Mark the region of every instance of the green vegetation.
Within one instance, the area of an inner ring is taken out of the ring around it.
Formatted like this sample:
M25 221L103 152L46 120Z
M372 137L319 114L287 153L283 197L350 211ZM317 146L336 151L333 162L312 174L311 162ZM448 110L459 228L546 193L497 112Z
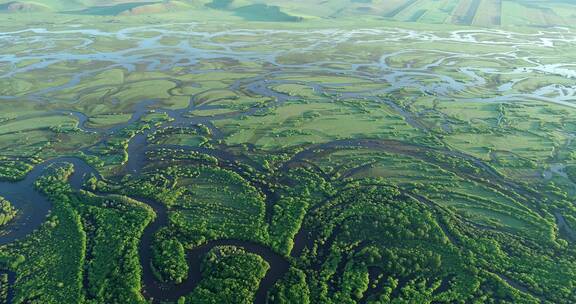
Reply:
M278 285L275 290L271 291L270 301L274 303L284 304L289 303L295 303L310 304L310 295L308 286L306 280L306 276L304 272L298 269L292 268L288 272L283 280Z
M271 6L264 4L254 4L252 5L240 7L234 10L235 14L249 21L263 21L286 22L290 22L299 21L303 18L300 17L292 16L284 12L277 6Z
M0 302L3 303L7 303L8 301L8 290L10 287L10 285L8 275L7 273L1 273L0 276Z
M39 0L31 1L0 1L0 185L0 302L22 303L375 303L576 303L576 103L573 32L575 6L564 2L417 0L254 1L250 0L141 1Z
M177 240L171 239L158 241L157 245L153 247L152 258L153 267L156 271L158 278L163 281L180 283L188 276L188 266L183 245Z
M500 1L493 0L477 1L444 0L440 1L412 0L385 1L379 0L334 0L329 3L321 0L299 1L272 0L265 3L255 0L182 0L144 1L140 0L124 1L108 1L86 0L72 2L63 0L43 0L25 1L3 0L0 4L0 13L11 14L65 13L72 15L95 16L130 16L172 14L179 12L208 14L231 17L237 16L249 21L284 22L335 18L347 20L358 18L376 20L384 18L391 21L436 24L470 25L484 27L511 26L568 26L573 25L575 8L572 3L564 1L531 1L527 0L515 1L508 0Z
M80 207L84 230L87 236L86 260L84 274L87 294L86 298L88 303L145 303L140 291L141 287L140 268L137 249L140 236L152 217L152 211L140 203L120 196L99 197L86 193L83 197L83 206Z
M72 171L72 167L61 167L56 169L50 174L43 177L36 182L37 186L54 204L51 214L40 230L24 241L12 244L2 250L2 256L17 274L16 279L19 283L15 287L13 303L23 303L34 301L45 303L66 303L79 302L83 300L82 284L82 270L85 258L86 238L78 212L71 207L70 187L65 181Z
M91 7L80 11L70 12L76 14L107 16L111 16L118 15L123 12L148 4L150 2L137 2L135 3L126 3L109 6L97 6Z
M24 178L27 173L34 167L28 163L22 161L4 160L0 160L0 180L16 181Z
M97 115L89 119L87 126L93 128L101 128L108 127L120 124L126 122L131 118L131 114L125 114L119 113L121 114L109 114Z
M194 291L187 299L185 303L240 303L244 304L253 303L254 295L258 287L258 283L264 276L269 267L268 263L256 254L248 253L239 248L227 246L228 247L216 247L208 253L202 263L202 275L204 279Z
M0 226L6 225L8 223L17 215L17 210L13 207L11 203L2 197L0 195Z
M26 303L32 301L38 301L44 303L65 303L86 301L88 303L144 303L140 290L140 275L139 262L136 249L141 232L151 218L150 211L139 203L120 197L100 198L88 193L73 194L65 179L73 172L71 167L62 167L38 180L37 187L50 198L54 205L50 216L40 230L25 240L2 249L3 256L10 269L17 273L17 281L21 282L16 288L13 303Z

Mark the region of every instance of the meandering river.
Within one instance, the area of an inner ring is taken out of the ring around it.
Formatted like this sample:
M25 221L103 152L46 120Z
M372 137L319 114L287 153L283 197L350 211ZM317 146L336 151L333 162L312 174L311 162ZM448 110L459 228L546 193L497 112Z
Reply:
M108 69L117 68L130 72L144 66L146 71L167 71L180 66L192 66L204 60L223 58L243 62L255 62L268 67L258 76L237 80L228 87L233 91L242 90L256 96L266 96L274 99L266 106L274 107L284 102L300 98L272 90L271 85L300 84L308 86L318 93L343 98L369 98L374 101L388 104L415 128L426 129L414 115L383 97L405 87L418 87L423 94L450 98L471 89L484 86L496 75L512 75L511 79L497 85L498 96L459 98L460 102L514 102L518 100L534 100L575 108L576 88L563 85L546 86L529 93L518 92L515 87L528 73L537 72L546 75L559 75L566 78L576 78L574 65L565 63L538 63L531 56L516 50L522 47L549 48L559 44L576 44L576 36L564 28L553 31L524 34L495 30L454 31L443 35L431 32L400 29L330 30L229 30L218 32L203 31L198 24L153 25L127 28L114 32L95 29L72 28L56 30L37 28L0 33L0 80L50 68L59 64L92 61L102 63L99 67L71 73L68 81L21 94L0 96L0 100L26 99L38 102L50 102L59 92L73 88L86 79ZM168 285L158 282L152 272L150 265L152 239L156 231L167 224L168 210L164 204L143 198L136 198L152 207L157 214L155 221L146 228L140 242L138 250L143 271L143 294L156 301L175 300L191 292L201 279L200 265L202 257L215 246L228 245L239 246L264 258L272 266L261 282L255 299L255 303L265 303L267 292L274 283L285 274L290 265L286 258L260 244L235 240L215 240L188 252L189 276L182 284ZM405 40L444 43L474 43L479 45L508 46L512 51L473 55L460 52L430 50L439 57L432 62L419 66L392 67L391 59L419 50L405 49L386 53L371 61L351 57L352 63L343 68L339 59L326 58L309 63L283 63L283 57L293 52L295 42L300 43L302 52L314 52L341 43L397 43ZM198 107L193 96L187 107L177 110L161 108L156 100L144 100L133 106L131 120L107 129L92 128L87 126L88 117L84 113L67 109L54 110L46 115L62 114L73 115L78 121L78 128L84 132L98 133L102 138L102 142L124 128L140 121L152 108L169 116L171 121L150 128L134 136L128 143L128 161L120 174L140 175L146 163L146 152L150 149L147 137L162 128L185 127L202 124L210 128L214 139L221 139L222 133L211 123L216 120L254 114L262 108L254 108L206 117L191 117L187 115ZM98 171L79 158L59 157L37 164L23 180L16 182L0 182L0 194L14 204L20 214L4 230L0 237L0 245L22 240L41 226L50 210L52 204L34 188L34 182L51 166L66 163L74 165L74 172L69 181L73 189L78 191L89 176L103 178ZM327 84L318 82L279 79L294 74L305 75L309 73L346 76L383 83L382 88L344 92L341 87L355 85L351 83ZM488 58L517 61L527 66L510 70L472 66L459 66L451 73L442 72L440 68L452 67L459 60L482 60ZM130 42L130 46L116 50L97 50L91 49L100 39L112 39L121 42ZM317 147L327 148L345 145L354 147L382 145L371 141L338 141ZM495 177L498 173L473 157L447 150L451 155L468 159ZM66 49L58 48L51 40L65 38L77 43ZM32 46L16 54L2 53L1 48L21 45ZM297 235L295 247L299 251L305 246L306 238L303 232ZM312 148L295 155L294 162L303 159L314 153ZM261 50L253 49L266 38L270 40ZM180 39L180 43L166 44L161 42L165 39ZM260 37L252 42L238 39L245 36ZM180 85L180 79L162 78ZM294 41L282 40L287 35L294 37ZM217 157L231 159L226 154L220 153ZM9 273L10 283L14 282L14 273Z

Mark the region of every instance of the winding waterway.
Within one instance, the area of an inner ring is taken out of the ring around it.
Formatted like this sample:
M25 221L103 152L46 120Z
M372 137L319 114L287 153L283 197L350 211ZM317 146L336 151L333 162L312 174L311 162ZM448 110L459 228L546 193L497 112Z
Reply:
M289 263L282 255L276 253L268 247L252 242L236 240L216 240L195 248L187 253L189 268L189 276L180 284L165 284L158 281L153 273L151 265L151 247L154 236L157 231L168 224L168 209L164 204L145 198L136 198L151 207L156 214L155 220L147 226L141 238L138 249L142 270L143 294L154 302L161 301L175 301L180 297L188 295L198 284L202 280L201 266L202 260L206 253L216 246L237 246L264 258L271 267L261 282L255 297L255 303L265 303L268 290L288 271ZM49 200L34 189L34 181L52 165L73 164L74 172L69 179L69 183L75 191L80 190L87 177L94 176L101 178L97 171L78 158L63 157L50 160L38 165L27 176L24 180L14 183L0 182L0 193L12 202L22 216L16 218L7 228L5 234L0 237L0 244L6 244L22 239L37 229L45 220L51 206ZM14 283L15 277L14 273L8 272L10 285ZM10 286L8 302L10 303L14 292Z
M143 294L153 302L164 301L173 301L190 293L202 279L201 264L203 256L215 246L237 246L260 256L266 260L270 268L260 283L254 302L258 304L265 303L268 291L288 270L289 264L286 258L263 245L252 242L237 240L219 240L211 241L188 252L187 259L190 268L188 278L179 284L165 284L158 281L154 275L151 266L151 247L154 236L157 231L168 224L168 208L159 202L144 198L136 198L153 208L156 215L155 220L147 226L141 238L138 249L142 270ZM4 234L0 236L0 245L10 243L26 237L41 226L51 208L51 204L47 198L35 190L34 183L48 168L55 165L70 164L74 165L74 173L69 177L69 182L74 191L79 191L87 178L93 176L102 179L99 173L80 158L68 157L59 157L44 162L35 166L33 170L27 174L26 178L17 182L0 182L0 194L10 201L18 210L19 216L4 229ZM244 115L250 115L261 109L255 108L240 112L228 113L207 118L203 117L190 117L186 115L195 106L192 98L188 107L178 110L159 109L158 111L168 114L173 120L160 126L153 126L132 137L128 145L128 161L124 167L122 174L140 175L147 161L146 152L150 149L147 137L160 129L181 126L187 127L202 124L213 127L211 121ZM92 129L85 126L87 119L82 113L72 112L63 112L77 117L79 121L78 128L85 132L99 132L104 134L104 140L118 131L140 120L156 102L151 100L145 100L135 105L132 118L127 122L105 130ZM233 162L237 157L224 151L193 148L210 154L223 160ZM272 90L263 85L253 85L248 89L257 94L272 94ZM269 106L276 105L294 97L279 93L273 93L277 101ZM190 147L168 145L155 148L194 149ZM214 138L218 138L221 133L215 128L212 133ZM267 192L266 195L271 197L273 193ZM10 279L14 278L12 273Z
M568 29L552 29L529 34L497 30L476 30L443 32L421 31L397 28L342 30L334 29L312 30L257 30L241 29L213 31L197 23L136 26L113 31L72 26L58 29L36 28L0 33L0 49L5 47L30 46L16 54L12 53L0 54L0 65L10 66L10 69L0 69L0 79L23 75L64 63L85 62L97 62L96 67L89 67L70 73L68 82L15 95L3 95L0 99L23 98L47 102L63 98L58 92L73 88L89 77L110 69L122 69L128 72L144 69L148 71L168 71L180 67L192 67L203 61L223 59L240 62L254 62L269 66L268 72L278 71L282 74L330 74L354 77L384 84L383 88L369 91L374 94L387 94L405 87L414 87L427 94L466 101L500 102L504 101L531 100L554 103L575 108L576 87L566 85L547 85L531 92L520 92L514 89L518 83L536 74L576 78L575 64L563 62L539 62L531 52L576 44L576 35ZM383 52L371 60L354 54L323 56L310 62L287 62L282 58L295 54L295 44L303 58L312 54L350 43L362 45L397 44L418 42L456 45L454 50L403 47L398 50ZM390 64L395 58L426 51L435 60L415 66L409 64L403 67ZM497 93L479 97L465 95L468 91L477 88L489 88L494 76L506 76L506 80L491 90ZM458 50L457 44L474 44L482 47L494 46L495 52L472 53ZM123 48L103 51L97 48L101 39L109 39L124 44ZM470 64L476 60L501 63L501 67L486 67ZM56 41L67 41L73 46L62 50ZM206 73L214 70L195 69L190 73ZM164 78L178 85L182 81L176 78ZM177 43L165 43L164 40L173 40ZM84 88L80 93L85 94L90 91Z
M177 67L192 66L203 60L224 58L244 62L257 62L268 68L258 76L235 81L227 88L233 91L243 91L258 96L266 96L274 99L266 107L273 107L297 97L275 91L270 86L285 84L303 84L313 89L316 93L344 98L368 98L388 105L403 117L407 123L418 129L427 129L413 114L383 96L405 87L418 87L422 93L450 98L473 88L485 86L493 75L514 75L512 79L499 85L497 89L501 95L475 98L458 98L463 102L513 102L517 100L535 100L575 108L576 88L564 86L546 86L529 93L517 92L514 88L529 72L576 77L572 64L560 63L553 64L536 62L531 56L517 50L522 47L549 48L559 44L575 44L576 38L573 33L565 30L524 34L493 30L454 31L442 36L432 32L401 29L327 30L304 31L276 30L229 30L215 33L201 30L197 24L153 25L128 28L114 32L95 29L67 29L53 30L38 28L0 33L0 49L5 46L34 45L17 55L0 53L0 67L5 64L11 68L0 70L0 80L43 70L62 63L94 61L105 65L72 73L65 83L19 94L0 96L0 100L27 99L42 103L54 99L71 103L75 100L60 100L57 93L73 88L86 79L108 69L118 68L131 72L143 67L147 71L167 71ZM161 203L143 198L136 198L152 207L157 217L144 231L138 249L142 267L143 293L153 301L175 300L190 293L201 279L200 265L203 255L216 246L229 245L241 247L264 258L272 266L261 282L255 299L255 303L265 303L268 290L289 269L289 261L264 245L236 240L215 240L188 252L189 276L183 283L176 285L164 284L157 281L150 266L151 252L150 248L155 232L168 224L168 209ZM392 67L389 60L418 50L408 49L382 54L374 61L351 57L352 63L343 68L335 68L340 62L340 58L318 60L312 63L282 63L282 57L292 52L294 43L283 39L287 34L302 44L301 52L313 52L341 43L396 43L406 40L445 43L476 43L481 45L508 46L513 50L506 52L472 55L454 51L437 51L441 56L432 62L421 66ZM133 106L131 118L127 122L105 129L87 127L88 117L84 113L68 109L57 109L47 114L72 115L77 119L80 131L101 134L102 142L124 128L138 122L153 108L158 112L166 113L172 120L159 126L154 126L132 137L128 144L128 161L120 174L139 175L147 162L146 153L150 148L147 137L162 128L175 127L187 127L202 124L210 128L214 141L222 138L221 132L213 125L212 121L254 114L263 109L259 107L206 117L189 117L189 113L197 108L193 96L187 107L179 110L162 109L156 100L144 100ZM74 165L74 172L68 181L77 192L89 176L101 177L99 173L79 158L61 157L48 160L36 166L23 180L16 182L0 182L0 194L14 204L20 214L4 230L0 238L0 245L17 241L29 235L41 226L50 210L52 204L34 189L34 182L51 166L67 163ZM343 92L337 86L352 86L354 83L326 84L309 81L297 81L277 78L307 73L347 76L383 83L382 88ZM464 82L453 75L438 72L439 68L453 66L457 60L497 58L501 61L516 60L528 66L509 70L468 66L455 67L458 76L465 76L468 81ZM372 141L336 141L312 147L297 154L291 162L301 161L313 155L315 149L333 148L338 146L383 148L383 144ZM98 51L90 48L101 38L133 43L132 46L119 50ZM239 37L244 35L269 39L267 50L254 51L255 42L226 41L225 37ZM494 178L500 178L499 174L479 160L468 155L453 151L443 151L447 154L466 159L474 163ZM50 44L50 39L68 37L78 44L63 51ZM295 239L295 252L300 252L308 240L303 230ZM232 162L236 156L212 150L216 157ZM161 43L164 38L182 39L179 43L170 45ZM179 87L182 83L178 79L164 78ZM139 33L155 33L150 37L142 37ZM14 274L9 274L10 282L14 281ZM273 193L266 192L266 197L272 197ZM174 145L166 148L182 148ZM486 34L495 39L486 39Z

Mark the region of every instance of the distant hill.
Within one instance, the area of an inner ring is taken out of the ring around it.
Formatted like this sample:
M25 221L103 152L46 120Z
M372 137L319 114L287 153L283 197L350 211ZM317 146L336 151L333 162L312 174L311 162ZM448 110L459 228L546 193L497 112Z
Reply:
M543 27L554 26L572 26L576 24L576 1L572 0L289 0L270 0L266 1L250 0L211 0L208 6L215 9L222 9L235 11L241 8L256 4L265 4L269 7L278 7L279 11L287 15L305 18L327 18L331 19L366 16L396 21L467 25L486 27L497 27L503 25L527 25Z
M138 0L53 0L15 1L0 0L0 12L26 12L49 11L95 15L129 15L183 12L187 10L206 10L207 15L212 10L217 10L252 21L277 21L282 22L321 18L326 19L353 18L357 17L408 22L467 25L486 27L493 27L517 25L525 25L541 27L560 26L573 26L576 22L576 1L570 0L368 0L175 0L168 1Z
M272 5L261 3L253 3L251 4L247 1L219 0L214 0L206 4L206 7L219 10L226 10L232 12L236 15L250 21L286 22L294 22L303 20L303 17L299 15L293 15L285 11L283 7L284 3L279 3ZM254 2L256 1L249 1Z
M47 12L51 10L50 7L40 3L35 2L21 1L12 1L6 3L0 4L0 12L10 13L27 12Z
M151 14L164 13L191 9L190 5L184 2L180 1L147 2L130 2L108 5L93 6L80 10L76 10L66 11L66 13L75 14L109 16L130 15Z
M148 3L134 7L128 10L121 12L120 15L131 15L152 14L172 12L180 11L189 9L193 8L190 5L181 1L165 1L161 3L151 3L153 4Z

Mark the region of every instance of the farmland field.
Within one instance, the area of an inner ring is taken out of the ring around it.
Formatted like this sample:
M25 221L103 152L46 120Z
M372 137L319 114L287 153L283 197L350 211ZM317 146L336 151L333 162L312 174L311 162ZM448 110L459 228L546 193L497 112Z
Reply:
M35 2L0 1L0 303L576 303L576 31L571 26L576 6L561 2L479 0L311 1L87 1L39 0Z

